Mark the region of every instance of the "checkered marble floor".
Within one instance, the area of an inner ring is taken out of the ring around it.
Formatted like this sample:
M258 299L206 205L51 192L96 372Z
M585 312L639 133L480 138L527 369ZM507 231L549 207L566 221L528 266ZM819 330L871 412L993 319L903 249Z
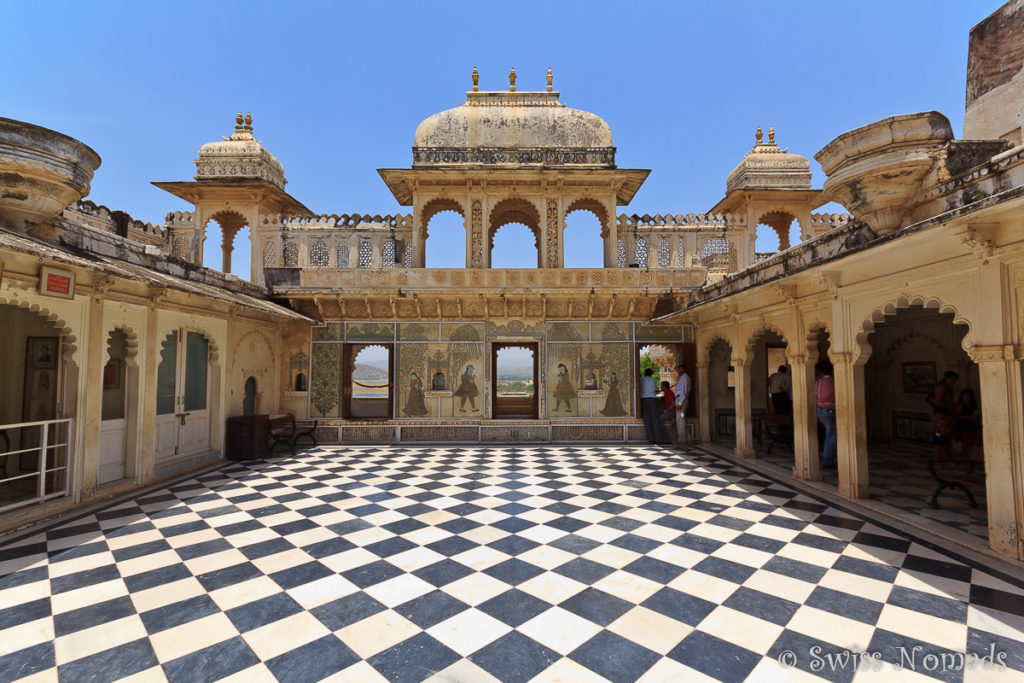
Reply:
M979 507L971 508L965 493L954 489L947 489L938 498L939 507L934 509L930 505L931 498L938 484L928 471L927 463L932 451L930 447L907 444L873 444L869 445L869 488L873 499L968 533L988 542L987 504L984 488L979 486L972 487ZM785 469L786 473L791 472L794 460L792 451L787 452L784 446L776 445L770 455L758 451L758 458ZM823 472L825 481L834 485L838 482L835 469Z
M319 447L289 458L233 463L0 546L0 680L314 681L520 681L847 680L872 676L916 680L1024 680L1024 591L1014 578L976 566L699 451L637 446ZM1006 668L993 672L984 657L993 657Z

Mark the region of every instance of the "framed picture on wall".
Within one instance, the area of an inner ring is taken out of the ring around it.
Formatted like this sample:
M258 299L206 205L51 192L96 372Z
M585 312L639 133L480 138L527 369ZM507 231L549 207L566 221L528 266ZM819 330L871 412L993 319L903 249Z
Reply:
M904 362L902 366L903 393L926 394L930 393L937 382L936 367L935 362Z

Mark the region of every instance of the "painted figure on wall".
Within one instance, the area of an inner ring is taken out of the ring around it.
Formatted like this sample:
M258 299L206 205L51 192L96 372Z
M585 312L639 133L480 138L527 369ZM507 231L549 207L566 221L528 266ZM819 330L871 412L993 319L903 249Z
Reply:
M445 377L444 373L438 371L434 373L432 380L431 389L434 391L444 391L446 387Z
M477 410L475 402L479 392L474 374L474 365L467 365L465 370L461 377L459 388L454 393L454 395L460 397L460 412L465 412L465 406L468 398L472 412Z
M610 372L610 379L608 383L608 393L604 407L600 411L602 415L613 417L625 416L628 413L622 403L619 388L619 382L616 371Z
M429 411L425 405L422 382L416 372L410 374L409 391L407 401L403 411L408 416L413 416L418 417L427 415Z
M572 406L571 401L576 398L576 391L569 377L568 371L565 364L560 364L557 366L558 372L558 380L553 395L555 399L555 405L552 412L558 411L561 404L565 403L565 412L572 412Z

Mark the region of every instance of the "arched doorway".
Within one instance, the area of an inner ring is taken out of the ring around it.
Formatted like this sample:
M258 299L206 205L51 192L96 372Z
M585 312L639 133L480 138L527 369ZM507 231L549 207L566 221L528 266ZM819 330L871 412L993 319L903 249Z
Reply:
M124 329L115 329L108 334L107 347L107 361L103 367L100 448L97 484L103 485L134 476L134 448L136 431L138 370L132 341Z
M735 392L736 374L732 364L732 346L720 337L712 343L708 352L708 413L711 420L710 431L712 440L731 447L736 443Z
M530 202L521 198L508 198L497 203L491 213L487 238L487 263L489 267L541 267L543 263L540 234L540 215L536 207ZM499 261L502 265L495 266L495 238L500 228L510 224L518 224L528 229L532 235L536 258L534 263L528 247L529 239L520 230L518 238L509 243L507 249L502 249Z
M74 397L78 370L67 352L74 338L68 336L62 322L54 323L42 314L12 305L0 305L0 349L4 350L3 361L0 365L0 385L6 389L0 393L0 511L67 495L69 480L71 419L64 415L75 415Z
M414 239L412 261L413 267L446 268L465 268L469 266L466 242L465 214L461 205L455 199L439 198L426 203L421 212L418 236L419 240ZM415 242L419 242L419 250Z
M157 442L155 462L158 470L163 464L210 450L210 372L210 342L203 334L182 328L173 330L161 342L160 359L157 370L156 417Z
M509 418L532 419L538 417L538 395L536 389L539 380L538 371L538 344L534 342L511 342L507 343L495 343L492 348L492 415L496 418Z
M345 396L348 404L344 414L351 418L392 418L393 392L393 363L392 344L346 344L345 349L348 359L346 363Z
M253 376L249 376L244 383L244 390L242 408L243 406L243 415L250 416L256 414L257 390L257 379Z
M985 445L980 416L987 407L981 403L979 368L962 347L969 330L966 324L954 323L954 315L917 304L899 308L886 315L867 337L871 353L864 366L865 409L870 493L872 497L988 541L985 479L967 485L978 503L976 508L962 490L946 489L935 499L938 508L931 507L932 497L939 485L935 477L960 476L973 467L970 456L979 457ZM935 432L944 430L937 423L938 413L946 414L949 433L948 454L939 454ZM974 419L959 417L958 401L966 391L971 393L977 413Z
M603 206L594 199L582 199L571 203L566 211L561 250L562 258L562 267L571 268L600 268L612 265L607 262L608 254L605 244L608 232L608 217Z

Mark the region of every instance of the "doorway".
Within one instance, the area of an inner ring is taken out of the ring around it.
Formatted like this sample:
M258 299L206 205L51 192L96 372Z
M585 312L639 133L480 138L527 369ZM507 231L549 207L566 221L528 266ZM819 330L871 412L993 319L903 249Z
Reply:
M101 485L124 479L126 475L127 434L128 429L127 408L127 336L123 330L112 330L108 337L108 359L103 368L102 383L102 403L99 468L96 482Z
M390 419L393 414L393 344L346 344L344 348L345 352L345 376L343 382L345 407L343 412L348 418L379 419Z
M493 343L492 350L492 414L494 418L517 419L536 419L538 415L538 397L536 389L538 382L538 344L534 342Z
M157 463L178 457L192 455L209 450L210 421L209 416L209 342L201 333L179 329L173 331L163 339L157 375L157 416L156 420L157 440L156 459Z

